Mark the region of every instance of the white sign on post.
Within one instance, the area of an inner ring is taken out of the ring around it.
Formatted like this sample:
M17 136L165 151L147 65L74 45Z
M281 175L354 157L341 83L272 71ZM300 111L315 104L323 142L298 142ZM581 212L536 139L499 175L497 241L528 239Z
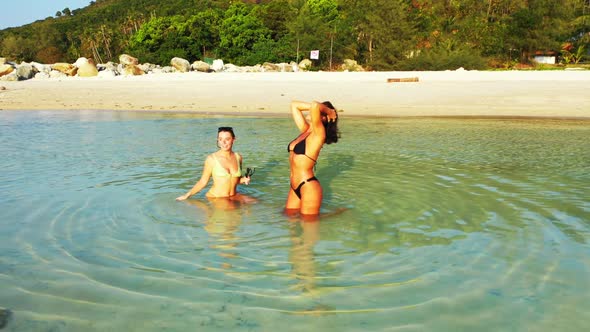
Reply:
M319 50L312 50L310 53L310 59L317 60L319 59Z

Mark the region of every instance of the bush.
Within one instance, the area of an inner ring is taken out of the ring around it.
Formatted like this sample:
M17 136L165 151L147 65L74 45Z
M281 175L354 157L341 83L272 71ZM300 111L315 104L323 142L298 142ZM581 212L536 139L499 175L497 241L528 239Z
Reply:
M478 52L469 48L465 47L454 50L449 50L441 48L423 51L418 55L401 62L396 66L398 70L425 71L455 70L461 67L468 70L486 69L486 61Z

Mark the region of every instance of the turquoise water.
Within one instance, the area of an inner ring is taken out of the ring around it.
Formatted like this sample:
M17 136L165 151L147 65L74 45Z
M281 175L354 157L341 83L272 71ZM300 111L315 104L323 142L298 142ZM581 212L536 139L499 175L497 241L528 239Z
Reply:
M271 331L493 331L584 331L590 319L590 144L590 122L545 120L439 119L367 119L342 117L342 141L324 148L316 172L326 192L320 223L301 223L280 213L289 188L287 144L297 133L289 118L258 118L122 112L0 112L0 122L0 309L9 309L5 331ZM233 147L244 155L244 166L257 167L251 185L239 189L255 201L230 207L223 201L208 201L201 192L186 203L173 200L197 182L206 155L216 150L215 138L217 126L234 126L238 139Z

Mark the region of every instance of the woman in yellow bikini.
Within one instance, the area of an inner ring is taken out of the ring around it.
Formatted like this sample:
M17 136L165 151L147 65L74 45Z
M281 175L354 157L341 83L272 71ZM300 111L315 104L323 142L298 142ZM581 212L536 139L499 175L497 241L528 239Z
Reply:
M217 144L220 150L207 156L202 175L199 181L185 194L176 198L176 200L181 201L186 199L202 190L208 183L210 178L213 177L213 185L205 195L209 198L229 198L237 195L237 184L250 184L250 176L242 174L242 156L238 153L232 151L233 144L235 140L235 135L232 127L221 127L218 129Z
M298 212L304 217L313 217L319 215L323 195L320 183L314 174L314 167L324 144L336 143L339 137L338 122L338 115L333 105L328 101L322 103L316 102L308 103L294 100L291 104L291 112L294 121L299 130L299 136L288 144L290 171L290 188L286 202L285 211L288 215ZM309 115L305 117L302 112L309 111Z

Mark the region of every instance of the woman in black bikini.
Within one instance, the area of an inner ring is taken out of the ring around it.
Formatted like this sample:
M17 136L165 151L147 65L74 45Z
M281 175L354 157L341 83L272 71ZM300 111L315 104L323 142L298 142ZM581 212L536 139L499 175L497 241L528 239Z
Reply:
M297 212L304 216L318 216L322 200L322 188L319 181L314 174L314 167L324 143L329 144L337 142L339 137L338 124L338 115L333 105L327 101L322 103L316 102L308 103L294 100L291 104L291 110L293 119L300 132L299 136L288 144L290 168L290 182L291 188L288 195L285 210L288 215ZM307 118L303 115L302 111L309 111Z

